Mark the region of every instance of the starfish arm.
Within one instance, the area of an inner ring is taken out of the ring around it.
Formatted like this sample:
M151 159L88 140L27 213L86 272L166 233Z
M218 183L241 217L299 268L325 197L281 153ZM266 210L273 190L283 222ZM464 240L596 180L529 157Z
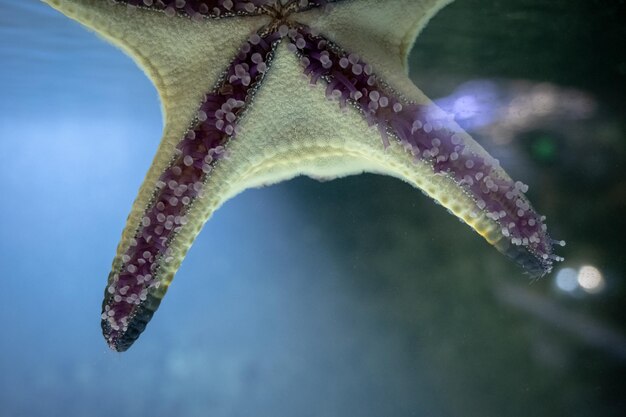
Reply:
M446 114L427 100L423 102L411 102L390 88L385 79L375 72L375 68L355 54L346 52L336 44L306 27L292 37L291 49L299 55L302 64L314 83L321 79L325 81L327 97L338 101L343 108L349 103L364 115L370 125L376 125L387 148L392 143L400 146L418 162L426 163L440 188L446 190L445 183L449 181L472 198L475 203L464 208L454 201L450 202L451 194L432 191L428 188L420 187L471 226L502 252L516 261L531 275L542 275L550 271L553 261L561 258L552 254L553 240L549 238L542 216L537 214L524 194L528 188L520 182L513 182L500 166L498 161L490 156ZM394 140L390 143L389 134Z
M249 106L253 93L264 79L280 35L275 32L254 34L243 44L215 87L206 93L188 127L178 132L178 140L167 153L173 156L155 182L146 180L142 186L150 195L146 205L134 203L133 212L128 221L112 267L103 303L102 325L104 334L110 346L119 351L126 350L139 335L156 310L191 243L210 214L223 200L215 199L221 195L223 185L215 182L213 173L227 158L226 148L238 133L240 120Z
M415 154L424 151L428 141L444 142L437 151L442 151L439 155L424 158L425 153L420 155L421 159L431 160L436 175L443 174L466 190L478 205L463 215L452 207L444 203L447 207L475 229L502 252L520 264L532 275L542 275L550 271L553 261L562 259L552 253L552 243L565 244L549 238L542 217L536 214L524 194L528 187L512 180L493 158L452 120L444 120L445 116L411 81L406 75L406 45L413 45L414 38L433 15L450 1L429 0L421 1L403 0L391 3L378 2L374 0L339 3L332 14L321 14L317 9L299 16L299 21L315 25L315 31L322 33L346 51L358 51L360 63L355 66L367 65L376 74L379 91L404 102L412 102L413 110L410 115L404 110L394 117L375 118L374 122L387 128L380 131L384 134L389 130L404 148ZM416 126L411 127L409 134L403 134L400 121L410 124L425 122L424 117L426 113L433 115L440 114L440 120L455 142L446 144L441 132L421 132L420 144L411 137ZM489 187L499 190L494 195L481 189L486 181ZM368 36L351 36L363 27L367 28ZM449 157L454 147L463 152L453 152L454 162L440 160ZM488 218L477 223L476 215L480 211ZM334 87L341 91L345 83L335 81ZM330 51L331 60L341 59L337 55ZM426 190L428 194L441 202L440 198ZM333 81L331 74L321 77ZM391 30L388 37L380 31ZM418 18L414 18L408 11L413 12ZM479 165L483 172L477 172Z

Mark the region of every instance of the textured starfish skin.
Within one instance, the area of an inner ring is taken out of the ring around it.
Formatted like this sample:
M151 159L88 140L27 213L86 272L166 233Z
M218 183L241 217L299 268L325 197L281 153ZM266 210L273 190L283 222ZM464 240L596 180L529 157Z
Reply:
M250 36L263 28L272 28L273 16L253 12L248 15L217 18L203 16L173 15L173 9L167 11L131 6L105 0L43 0L125 50L144 70L156 86L162 102L165 124L162 141L130 214L114 259L103 305L103 330L108 343L116 351L126 350L139 335L157 308L191 244L212 213L228 199L247 188L270 184L301 175L324 178L371 172L397 177L422 190L468 224L490 243L522 265L532 276L548 273L555 258L551 251L552 243L543 228L535 245L513 245L502 225L484 210L478 196L451 175L433 170L433 162L415 157L393 134L388 146L383 146L385 131L372 126L356 106L339 107L336 101L329 100L323 82L312 85L304 74L300 57L288 48L287 36L275 42L267 71L245 103L245 113L237 113L237 133L223 145L225 156L213 161L198 193L190 196L192 202L184 213L184 220L166 242L156 261L151 284L126 305L123 299L131 289L120 287L121 279L143 226L149 225L160 181L180 153L177 147L198 120L199 106L223 79L223 74ZM312 28L344 50L356 52L370 66L389 92L397 95L403 102L433 108L431 102L406 76L406 59L416 37L430 18L451 0L347 0L332 2L332 10L322 7L310 7L287 16L290 25ZM446 123L473 158L493 159L451 120ZM489 172L494 179L511 182L506 173L496 164ZM117 320L112 311L124 308L123 321ZM518 199L527 210L534 212L523 195Z

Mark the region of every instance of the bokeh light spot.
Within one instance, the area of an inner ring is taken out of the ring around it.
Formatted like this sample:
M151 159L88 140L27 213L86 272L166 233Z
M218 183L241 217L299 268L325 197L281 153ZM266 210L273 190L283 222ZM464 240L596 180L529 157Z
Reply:
M605 285L604 277L600 271L595 266L585 265L580 268L577 279L578 283L586 292L591 293L597 293L603 290Z
M574 268L562 268L556 275L555 279L555 283L558 289L569 293L574 292L578 287L578 282L577 278L578 274Z

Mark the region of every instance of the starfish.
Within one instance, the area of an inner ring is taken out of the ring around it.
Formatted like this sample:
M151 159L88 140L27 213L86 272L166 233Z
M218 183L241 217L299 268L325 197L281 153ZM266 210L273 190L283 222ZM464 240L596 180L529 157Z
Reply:
M301 175L327 179L368 171L397 177L415 186L453 213L533 276L545 275L560 258L552 253L555 242L548 236L543 216L537 214L525 196L528 186L512 180L494 159L454 122L452 117L435 106L407 77L407 56L415 39L431 17L451 0L43 0L48 4L93 30L128 53L152 80L160 95L165 121L162 142L134 203L115 256L105 291L101 319L104 337L111 348L123 352L134 343L156 311L184 257L205 222L222 203L247 188L271 184Z

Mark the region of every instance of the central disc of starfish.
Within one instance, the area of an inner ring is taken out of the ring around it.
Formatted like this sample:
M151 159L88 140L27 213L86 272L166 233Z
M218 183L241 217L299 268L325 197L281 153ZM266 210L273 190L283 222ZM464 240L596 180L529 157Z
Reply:
M276 2L263 7L267 14L271 16L276 20L280 21L284 21L292 11L296 9L296 1L291 1L286 1Z
M527 186L508 177L496 161L454 123L453 118L436 107L406 77L405 58L417 33L431 16L449 0L289 0L112 0L45 0L123 47L140 63L158 87L166 112L165 138L135 202L116 255L105 292L102 314L102 329L109 346L120 352L129 348L150 321L191 244L210 215L229 198L246 188L273 183L300 175L332 178L366 171L396 176L419 188L473 228L499 250L517 262L531 275L545 275L559 257L553 254L543 217L537 214L525 196Z

